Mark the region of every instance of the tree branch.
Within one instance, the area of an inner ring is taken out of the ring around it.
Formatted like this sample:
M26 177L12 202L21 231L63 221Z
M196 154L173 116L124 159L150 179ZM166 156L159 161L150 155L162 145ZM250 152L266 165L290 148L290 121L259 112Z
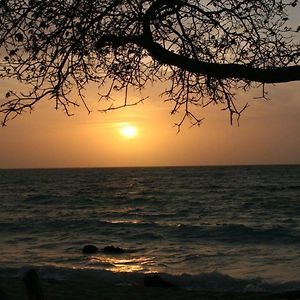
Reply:
M102 37L95 45L98 50L104 46L110 45L114 48L122 47L131 43L135 44L147 50L153 59L163 64L171 66L175 66L183 70L219 79L237 79L262 83L275 83L295 81L300 80L300 66L292 66L269 68L257 68L249 66L236 64L230 64L212 63L199 60L193 58L189 58L166 49L158 43L153 41L153 37L148 35L132 36L125 36L107 35Z
M255 68L250 66L235 64L223 64L206 62L186 57L173 52L166 49L156 42L155 42L148 37L140 40L138 44L148 50L153 59L165 64L178 67L183 70L220 79L228 79L226 78L238 79L263 83L275 83L295 81L300 80L300 66L292 66L269 68Z

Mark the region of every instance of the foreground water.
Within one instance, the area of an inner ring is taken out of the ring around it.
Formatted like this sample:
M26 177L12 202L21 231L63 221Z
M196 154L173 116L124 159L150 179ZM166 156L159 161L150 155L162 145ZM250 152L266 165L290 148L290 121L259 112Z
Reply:
M136 280L140 273L157 272L163 273L170 280L187 287L220 290L252 289L257 290L279 290L300 289L300 166L246 166L238 167L137 168L87 169L0 170L0 276L19 276L29 266L39 267L42 275L51 277L82 276L92 273L111 280L122 277L122 281ZM90 256L83 255L81 250L85 244L93 244L101 248L111 244L126 249L126 253L119 255L108 255L101 252Z

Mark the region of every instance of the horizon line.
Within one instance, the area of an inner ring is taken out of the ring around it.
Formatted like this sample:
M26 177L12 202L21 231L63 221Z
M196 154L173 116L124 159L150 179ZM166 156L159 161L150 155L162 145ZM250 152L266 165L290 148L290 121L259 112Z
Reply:
M131 169L148 168L190 168L213 167L248 167L279 166L300 166L300 163L253 163L231 164L214 164L192 165L159 165L125 166L79 166L45 167L6 167L4 168L0 167L0 170L61 170L66 169L64 170L71 169L69 170L76 169L126 169L133 168Z

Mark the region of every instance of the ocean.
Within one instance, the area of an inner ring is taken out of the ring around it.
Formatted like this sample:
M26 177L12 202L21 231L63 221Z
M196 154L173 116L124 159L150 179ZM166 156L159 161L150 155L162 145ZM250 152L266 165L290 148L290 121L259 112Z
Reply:
M140 279L146 273L158 273L169 281L188 289L224 291L284 291L300 289L300 165L285 166L172 167L132 168L54 169L0 170L0 277L18 277L31 267L37 268L42 277L59 279L90 274L109 281L130 283ZM124 249L124 254L106 254L100 249L110 245ZM82 253L83 245L96 245L100 250L96 254L86 255Z

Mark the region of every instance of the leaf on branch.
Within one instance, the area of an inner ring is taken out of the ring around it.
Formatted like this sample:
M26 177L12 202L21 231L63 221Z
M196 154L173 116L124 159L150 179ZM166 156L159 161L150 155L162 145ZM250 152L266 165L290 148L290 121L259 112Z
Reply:
M22 42L24 39L24 37L22 33L16 33L15 38L17 42Z
M17 51L16 50L12 50L9 52L9 56L13 56L16 55Z
M41 29L42 27L43 29L48 28L48 26L46 22L44 21L42 21L40 25Z
M295 0L295 1L291 3L292 8L293 7L296 7L298 3L298 0Z

